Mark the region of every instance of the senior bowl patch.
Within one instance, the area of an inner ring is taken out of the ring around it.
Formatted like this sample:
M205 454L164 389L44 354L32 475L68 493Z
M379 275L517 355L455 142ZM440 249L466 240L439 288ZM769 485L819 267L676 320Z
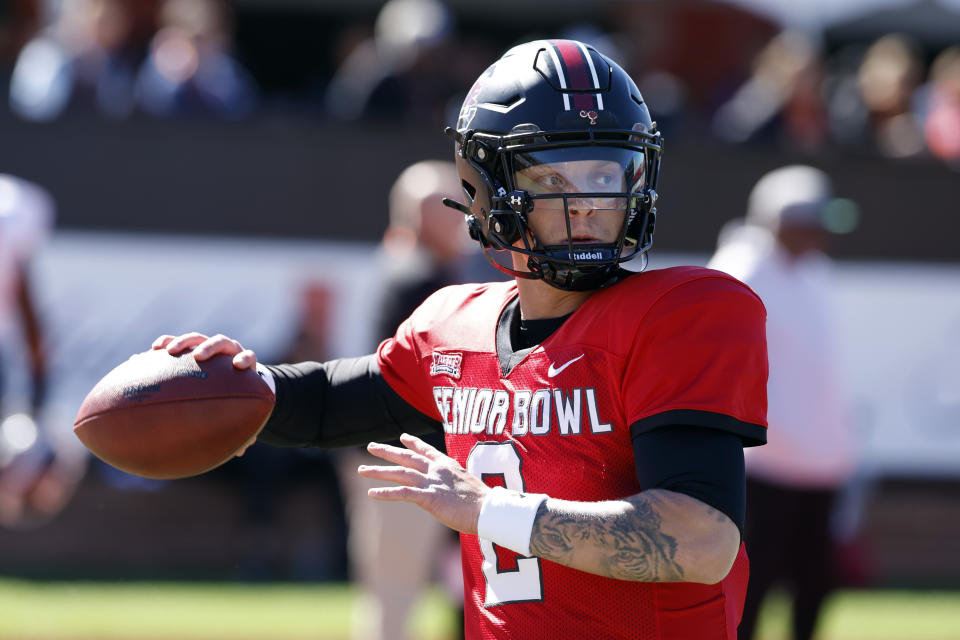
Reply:
M462 353L448 353L432 352L433 359L430 371L430 375L446 375L458 380L461 375Z

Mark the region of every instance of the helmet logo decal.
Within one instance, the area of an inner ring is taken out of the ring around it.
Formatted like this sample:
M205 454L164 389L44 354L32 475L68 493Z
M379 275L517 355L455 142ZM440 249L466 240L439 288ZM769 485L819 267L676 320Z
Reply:
M588 111L584 110L580 110L579 114L581 118L589 118L589 124L594 125L597 123L598 113L592 110Z
M471 88L463 102L458 118L456 129L462 131L468 128L476 115L478 102L478 97L485 83L487 78L491 76L496 66L496 62L488 67L482 75L477 80Z

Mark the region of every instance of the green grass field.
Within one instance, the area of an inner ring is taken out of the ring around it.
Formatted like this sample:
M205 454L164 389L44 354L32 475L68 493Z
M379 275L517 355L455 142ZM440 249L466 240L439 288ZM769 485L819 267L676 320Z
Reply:
M188 640L226 639L237 640L345 640L349 638L351 609L357 593L347 585L269 585L145 583L42 583L7 580L0 582L0 638L7 640L154 640L173 638ZM820 640L960 640L960 592L851 591L838 594L828 605L820 632ZM441 594L433 591L419 603L413 622L413 636L425 640L440 640L451 637L456 619ZM762 640L778 640L786 637L787 620L785 602L775 599L764 611L760 624Z

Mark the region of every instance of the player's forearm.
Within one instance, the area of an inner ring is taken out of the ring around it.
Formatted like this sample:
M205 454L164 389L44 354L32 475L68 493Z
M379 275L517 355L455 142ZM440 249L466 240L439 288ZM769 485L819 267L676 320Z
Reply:
M360 445L371 441L396 439L403 432L424 433L441 428L439 423L418 412L395 393L382 378L374 354L357 358L346 358L322 363L312 362L267 366L276 384L276 406L258 439L272 445L330 448Z
M682 582L716 583L726 576L736 557L740 541L738 529L724 514L693 498L676 492L655 489L640 493L623 500L597 503L574 502L550 499L542 503L534 521L530 544L531 554L580 570L621 580L652 582Z

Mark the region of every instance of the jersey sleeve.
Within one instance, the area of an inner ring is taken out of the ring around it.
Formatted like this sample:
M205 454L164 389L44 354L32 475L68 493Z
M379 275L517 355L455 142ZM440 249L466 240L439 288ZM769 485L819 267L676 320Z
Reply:
M437 420L441 419L433 397L428 377L423 369L422 356L424 331L421 325L430 318L423 318L428 312L423 308L429 303L429 299L399 326L395 335L383 341L378 347L377 358L382 376L389 386L410 405L429 417Z
M720 274L688 281L673 287L652 304L640 322L631 348L623 382L626 414L633 436L669 425L693 425L719 429L740 435L746 447L766 443L766 387L768 371L765 331L766 312L758 296L740 282Z

